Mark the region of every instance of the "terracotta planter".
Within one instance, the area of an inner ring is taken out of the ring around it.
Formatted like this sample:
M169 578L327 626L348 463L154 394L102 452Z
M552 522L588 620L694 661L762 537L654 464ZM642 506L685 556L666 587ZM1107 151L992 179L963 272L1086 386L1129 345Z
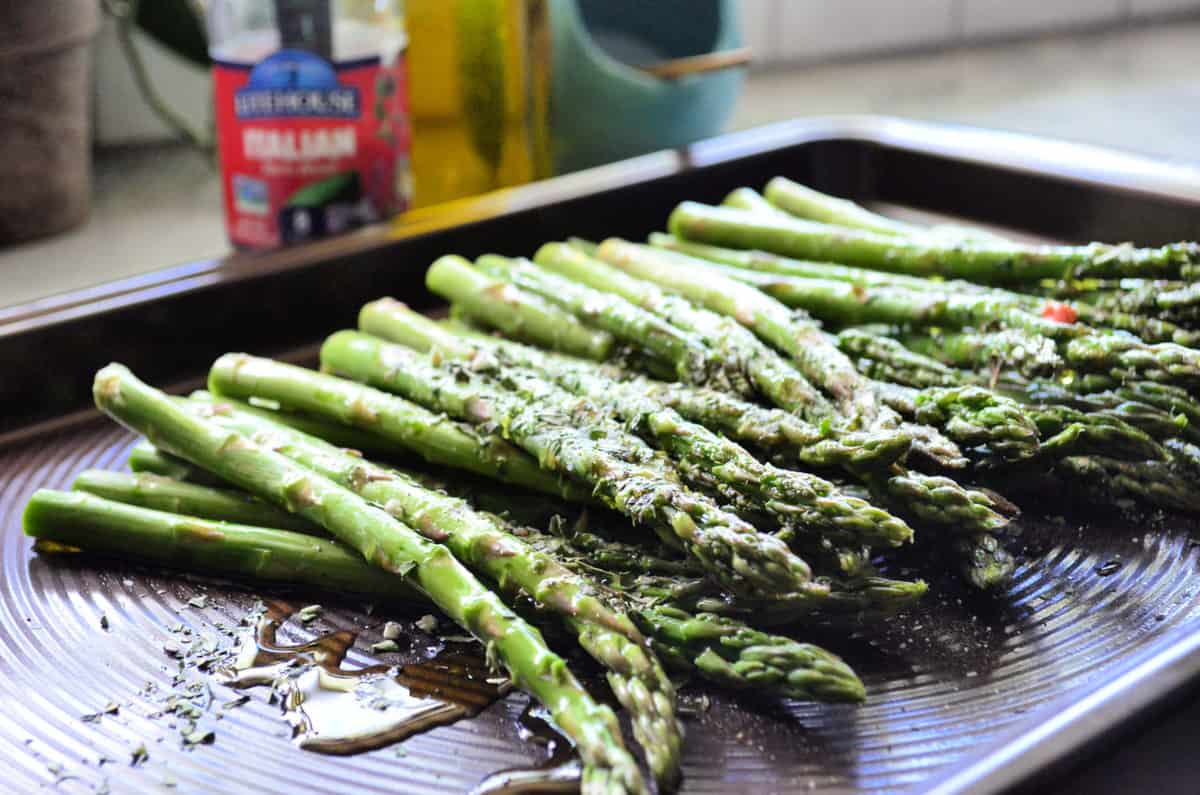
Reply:
M90 137L91 43L97 29L99 14L97 0L20 0L0 4L0 187L0 245L61 232L85 219L90 203Z

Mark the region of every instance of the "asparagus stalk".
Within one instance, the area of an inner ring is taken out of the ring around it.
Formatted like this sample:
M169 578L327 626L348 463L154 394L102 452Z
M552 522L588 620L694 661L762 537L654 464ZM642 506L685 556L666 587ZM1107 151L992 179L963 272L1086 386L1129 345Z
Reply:
M919 422L937 426L964 447L986 447L1005 461L1013 462L1027 459L1035 455L1039 448L1040 430L1016 402L977 386L924 389L914 397L915 417Z
M638 307L620 296L591 288L543 269L526 260L515 260L490 255L479 258L477 265L479 270L491 277L540 295L543 299L559 305L591 325L601 327L617 339L669 364L678 380L748 395L752 389L737 363L724 360L695 335L681 330L654 314ZM477 291L487 290L487 281L475 273L458 272L453 279L473 282Z
M837 263L793 259L769 252L721 247L698 242L663 233L652 233L648 239L650 245L706 260L715 264L773 275L837 281L868 288L881 288L892 287L915 290L927 289L934 283L954 291L978 295L994 294L999 289L961 280L941 281L931 278L850 266ZM1046 302L1033 296L1024 296L1022 300L1032 306L1041 306Z
M1083 292L1081 297L1084 301L1100 308L1130 314L1152 316L1175 323L1194 324L1200 317L1200 286L1194 283L1162 281L1126 280L1115 285L1115 289Z
M1184 390L1178 387L1142 381L1135 381L1122 384L1110 383L1107 391L1124 400L1153 407L1177 417L1186 419L1186 427L1194 434L1200 434L1200 405Z
M593 256L599 244L593 241L578 237L572 236L567 239L566 244L588 256Z
M943 224L927 227L907 223L874 213L850 201L833 197L782 177L776 177L769 182L764 191L770 203L783 209L795 217L863 230L886 236L939 240L943 242L1006 244L1010 242L1002 236L981 228L956 224Z
M447 547L431 542L383 510L346 489L281 456L188 411L166 395L143 384L125 368L116 364L105 367L95 376L94 395L98 408L133 430L143 432L158 447L222 476L226 480L321 526L383 570L402 577L499 657L516 685L531 692L549 710L557 725L575 741L585 764L583 789L594 792L645 792L645 785L634 761L623 746L614 714L593 700L570 672L565 661L547 647L539 632L525 622L454 559Z
M1200 497L1195 488L1195 476L1182 475L1170 462L1154 461L1128 462L1097 456L1066 457L1056 463L1056 469L1063 473L1071 484L1081 489L1089 496L1102 504L1109 504L1116 500L1134 500L1151 505L1194 514L1200 513Z
M835 621L847 617L860 621L879 621L893 617L917 602L928 591L924 581L905 581L867 575L853 577L843 581L831 581L831 591L822 600L821 611L815 614L810 604L780 602L758 603L718 592L707 581L670 579L663 584L647 584L645 576L632 586L639 596L650 598L653 603L695 613L710 613L740 620L755 626L778 626L794 624L800 620L811 621L815 618Z
M873 620L894 616L920 599L927 589L925 583L890 579L875 575L868 562L861 572L847 579L829 579L830 590L817 598L807 595L764 602L724 593L709 580L702 578L703 570L692 561L670 557L668 552L641 544L633 544L595 535L579 527L570 527L559 517L550 521L548 532L506 523L509 531L587 575L607 577L611 589L624 595L638 605L664 605L695 612L714 612L724 616L741 618L759 625L791 624L802 619L839 619L847 616Z
M1165 449L1147 433L1110 414L1080 411L1063 405L1026 406L1023 411L1036 426L1043 440L1039 451L1045 457L1061 457L1069 455L1099 455L1121 460L1138 461L1148 459L1164 460L1168 457Z
M904 518L920 526L924 525L954 535L987 533L1003 530L1009 523L1009 519L1000 513L1002 507L986 492L966 488L949 478L896 467L890 473L867 473L862 478L875 498Z
M762 464L737 445L699 425L685 421L674 412L638 394L610 388L612 410L639 433L653 440L675 458L680 471L695 485L720 494L743 511L764 513L778 520L783 529L778 535L803 554L819 539L836 539L839 543L878 542L895 545L909 539L911 532L903 523L862 500L845 498L828 482L814 476ZM378 362L399 356L392 346L347 331L328 340L322 357L328 367L368 381L388 378ZM539 377L508 366L504 371L504 383L528 403L545 405L564 400L564 395ZM585 377L574 381L575 390L586 393L605 389Z
M130 450L127 464L134 473L146 473L208 486L221 486L225 485L221 479L187 462L158 450L148 440L142 439Z
M536 547L549 551L569 566L592 575L607 577L610 588L638 606L666 606L691 612L711 612L730 618L738 618L757 625L793 624L800 620L837 619L849 616L862 620L876 620L894 616L919 600L927 590L925 582L897 580L875 575L869 566L864 574L845 579L831 579L829 592L818 600L803 599L761 602L724 593L685 560L665 559L641 545L633 545L579 532L556 535L544 533L527 527L510 527L511 532L520 535Z
M742 187L734 190L726 196L722 203L723 206L733 207L755 212L784 217L790 217L788 212L773 204L755 190L747 187Z
M711 310L735 319L750 329L763 340L789 355L808 379L826 391L844 415L859 418L869 426L886 419L887 409L881 413L873 391L847 358L823 335L815 323L755 289L720 275L702 261L676 253L613 239L601 243L597 256L628 273L655 283ZM704 278L696 278L699 267Z
M987 591L996 590L1004 585L1010 580L1016 564L1011 554L1002 546L997 538L989 534L981 534L957 540L953 550L959 560L961 574L968 583L981 590Z
M475 319L485 318L489 324L516 338L528 337L551 341L553 349L602 362L613 353L613 338L608 332L588 327L571 314L539 298L519 293L510 285L494 280L482 286L461 278L462 271L470 268L470 262L460 257L448 254L436 261L426 274L426 287L460 307Z
M798 218L867 231L891 237L919 237L927 231L920 227L895 220L872 212L851 201L836 198L819 192L784 177L775 177L767 183L764 192L766 199L772 206L777 207Z
M839 348L848 355L856 357L859 368L867 370L869 375L876 380L900 384L911 387L947 387L962 384L963 376L947 365L933 358L910 350L897 340L869 332L860 328L850 328L840 332L837 337Z
M454 358L478 360L481 350L502 357L498 364L512 376L521 368L537 369L579 395L601 396L625 421L639 427L686 460L689 456L700 465L697 474L716 473L739 482L756 472L755 492L766 492L768 500L791 501L783 506L785 519L799 506L812 504L814 496L819 494L816 510L828 516L809 519L818 529L833 520L828 528L844 535L856 522L850 518L856 515L870 530L860 537L866 543L898 544L909 533L882 512L854 502L855 509L840 505L824 481L762 465L746 452L703 427L715 425L726 431L765 415L769 420L758 431L774 426L791 435L791 449L795 449L797 434L803 434L805 446L800 448L797 456L807 464L828 468L840 465L855 474L886 466L895 456L878 456L879 447L869 443L863 448L824 438L827 434L782 412L763 409L716 393L645 381L619 382L599 376L590 366L493 338L455 336L452 331L391 302L366 307L360 315L361 325L420 351L436 351ZM687 404L702 422L697 424L684 421L664 404ZM330 365L337 369L350 364L331 358L335 355L355 356L352 350L330 344ZM877 434L854 434L864 439L881 436L879 446L900 452L901 445L892 443L893 436ZM362 339L362 347L380 349L379 343ZM763 433L746 431L754 440L764 441ZM662 396L688 393L676 400L661 400ZM720 459L720 465L712 458L698 456L697 450ZM875 537L875 529L884 530L884 536ZM723 416L716 422L713 415L718 412Z
M635 734L645 750L656 779L670 787L678 780L682 733L674 716L675 692L656 659L644 652L645 640L628 619L597 598L597 586L511 534L498 520L473 510L467 502L427 488L395 470L382 468L309 435L274 422L266 413L227 401L197 406L212 421L269 448L376 504L432 541L446 545L457 559L513 597L522 594L561 616L587 653L608 669L607 677L618 700L632 716Z
M304 519L240 491L206 486L149 473L131 474L98 470L87 470L78 475L72 485L73 490L89 493L107 499L173 513L196 516L244 525L254 525L311 533L320 531L319 527Z
M835 702L864 700L865 690L861 682L839 658L818 647L753 629L739 621L713 614L690 614L680 609L667 607L647 607L636 614L643 628L652 638L652 646L672 665L683 670L696 672L707 679L732 689L769 691L791 698Z
M1066 455L1107 454L1120 459L1162 458L1164 453L1158 442L1188 433L1188 420L1184 413L1170 401L1159 407L1140 400L1136 388L1126 389L1123 395L1113 390L1087 395L1075 393L1054 382L1043 379L1019 379L1009 373L997 385L1006 395L1028 404L1021 410L1037 429L1044 442L1039 444L1038 453L1043 459ZM872 354L878 358L865 363L871 369L877 360L885 365L894 382L923 385L936 379L926 373L936 373L940 363L904 348L896 341L858 329L842 332L848 350ZM883 401L906 417L918 419L916 400L923 393L892 384L878 384ZM970 446L972 442L945 426L938 416L927 414L918 418L940 427L959 443ZM969 374L946 368L947 380L957 380L962 388L969 385ZM1181 405L1191 402L1185 391L1175 390ZM1160 395L1173 388L1154 384L1150 386Z
M444 356L468 360L486 353L500 358L503 364L534 370L567 388L578 388L584 395L582 383L586 381L588 394L599 396L618 391L652 399L685 417L755 449L765 451L784 463L798 462L813 467L851 467L856 471L886 466L902 458L912 443L907 432L887 430L866 433L844 432L807 423L789 412L761 406L715 390L642 378L615 367L601 368L589 362L543 351L524 344L473 333L452 325L440 324L392 299L383 299L364 306L359 316L359 328L370 335L423 351L437 351Z
M612 292L663 317L675 326L695 333L728 360L741 362L747 376L761 394L776 406L814 421L829 419L834 411L825 397L790 364L733 319L694 306L686 300L668 294L653 283L634 278L602 261L559 243L550 243L542 246L535 256L535 261L542 266L597 289Z
M1073 339L1065 346L1064 359L1077 370L1110 375L1118 380L1145 380L1191 388L1200 387L1200 351L1171 343L1148 344L1131 335L1113 334L1102 335L1094 334Z
M949 528L979 531L995 529L1004 525L1006 521L1003 517L991 510L992 499L981 493L963 489L946 478L936 478L902 470L874 478L870 481L878 492L894 504L901 506L920 521ZM959 460L957 449L948 443L946 448L935 451L943 461L953 462ZM907 504L911 500L926 500L926 504ZM941 441L941 437L932 438L927 436L923 441Z
M536 457L545 468L586 482L601 501L637 522L649 524L667 543L677 543L733 591L769 595L798 592L812 586L809 568L778 539L758 533L750 525L706 499L665 478L660 469L627 460L622 446L593 437L565 407L531 405L520 397L473 378L458 380L466 371L451 372L433 366L410 350L396 347L377 383L471 422L493 426ZM335 389L346 396L370 392L370 388L291 366L247 356L225 356L210 371L210 388L217 394L236 398L265 397L288 407L319 413L326 404L312 397Z
M1200 246L1194 243L1177 243L1153 250L1093 243L1087 246L1029 246L1017 244L944 242L909 238L901 238L798 219L786 219L725 207L711 207L693 202L683 202L673 211L668 224L671 233L686 239L743 249L761 249L803 259L823 260L925 276L937 275L984 283L1015 284L1083 276L1114 277L1178 278L1186 267L1200 261Z
M403 579L363 561L362 556L339 543L288 530L266 528L185 515L138 506L139 494L132 490L122 494L132 501L113 500L86 492L65 492L41 489L31 495L24 512L24 532L40 541L120 559L133 559L190 572L209 572L268 582L301 585L403 601L424 601L424 597ZM195 507L215 507L229 496L224 490L211 500Z
M1192 443L1200 442L1200 434L1193 428L1189 434L1189 425L1184 414L1173 415L1166 411L1140 402L1123 400L1112 393L1101 393L1092 405L1087 405L1087 400L1081 401L1084 411L1097 416L1121 421L1145 433L1155 440L1162 441L1182 437Z
M956 367L969 368L1014 369L1028 377L1049 375L1062 369L1063 363L1052 340L1020 329L1005 329L992 332L939 330L932 333L902 333L899 337L900 343L916 353L939 360Z

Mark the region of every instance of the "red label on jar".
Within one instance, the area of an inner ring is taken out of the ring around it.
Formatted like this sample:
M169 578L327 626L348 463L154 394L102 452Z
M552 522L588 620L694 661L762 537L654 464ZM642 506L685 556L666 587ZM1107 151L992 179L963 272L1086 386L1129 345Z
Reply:
M375 58L333 64L307 51L279 50L253 66L218 62L214 66L214 91L227 229L235 246L266 248L336 233L402 211L408 202L410 136L403 57L385 65Z

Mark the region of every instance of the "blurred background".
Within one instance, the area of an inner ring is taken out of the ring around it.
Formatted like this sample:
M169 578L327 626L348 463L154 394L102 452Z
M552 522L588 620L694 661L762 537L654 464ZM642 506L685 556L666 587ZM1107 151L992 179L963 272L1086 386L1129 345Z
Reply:
M221 257L233 250L223 204L222 162L214 151L221 98L214 102L212 52L243 71L267 51L236 49L269 26L276 46L290 35L279 22L290 13L326 13L337 23L325 57L337 64L352 52L339 36L350 22L371 26L404 57L405 77L387 95L403 105L386 132L397 164L389 186L398 203L368 208L368 220L405 205L426 206L712 135L805 115L869 113L1001 128L1110 146L1194 164L1200 107L1200 0L657 0L317 0L230 0L18 0L0 9L0 174L7 187L0 201L0 308L193 260Z

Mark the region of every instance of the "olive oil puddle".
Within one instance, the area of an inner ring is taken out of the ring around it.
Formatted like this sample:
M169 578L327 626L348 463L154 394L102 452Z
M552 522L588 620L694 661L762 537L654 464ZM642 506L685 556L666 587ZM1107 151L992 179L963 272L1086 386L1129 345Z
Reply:
M338 630L297 646L280 644L277 632L293 612L285 605L273 602L241 640L233 665L222 673L223 683L234 688L271 686L273 700L280 704L299 748L319 753L343 755L372 751L417 734L476 715L512 690L511 681L490 671L476 645L449 642L430 660L396 666L378 665L346 670L342 666L358 633ZM582 770L573 747L546 718L542 708L531 701L518 720L521 739L546 745L550 759L537 767L506 770L488 776L472 791L473 795L507 795L530 792L577 792Z

